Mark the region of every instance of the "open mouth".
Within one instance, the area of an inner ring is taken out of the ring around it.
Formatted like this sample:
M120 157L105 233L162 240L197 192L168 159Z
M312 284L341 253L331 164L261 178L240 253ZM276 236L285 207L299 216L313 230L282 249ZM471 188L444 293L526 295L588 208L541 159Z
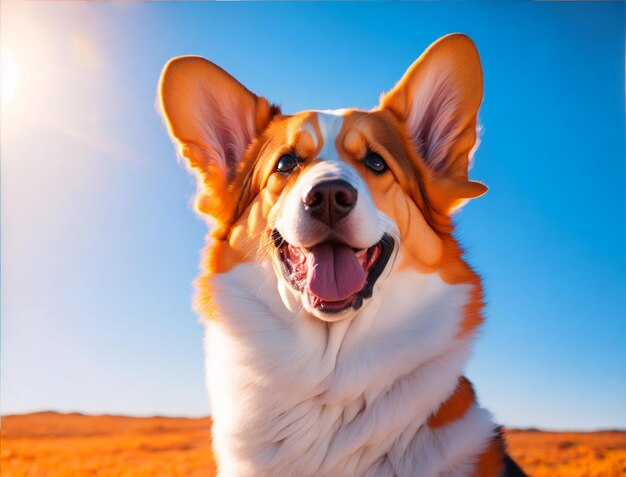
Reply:
M338 313L350 308L358 309L363 305L363 300L372 296L374 286L391 257L395 241L386 233L379 242L367 249L357 250L343 243L335 241L327 241L306 249L294 246L285 241L277 229L273 229L271 236L273 242L277 248L283 275L287 281L294 289L307 294L311 306L325 313Z

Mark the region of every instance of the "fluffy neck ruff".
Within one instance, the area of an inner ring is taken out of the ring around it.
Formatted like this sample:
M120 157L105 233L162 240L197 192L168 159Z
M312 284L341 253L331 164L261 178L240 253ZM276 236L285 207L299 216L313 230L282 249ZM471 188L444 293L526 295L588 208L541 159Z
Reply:
M198 286L210 288L216 317L207 321L207 374L214 417L214 447L222 476L347 476L351 475L402 476L469 475L478 455L497 431L487 412L473 404L462 418L441 428L430 429L427 420L454 391L469 354L473 334L459 335L459 325L472 293L472 285L449 285L436 274L426 275L411 271L395 271L376 289L372 300L355 318L329 324L302 313L296 317L285 308L277 291L276 277L269 264L244 263L225 273L201 279Z

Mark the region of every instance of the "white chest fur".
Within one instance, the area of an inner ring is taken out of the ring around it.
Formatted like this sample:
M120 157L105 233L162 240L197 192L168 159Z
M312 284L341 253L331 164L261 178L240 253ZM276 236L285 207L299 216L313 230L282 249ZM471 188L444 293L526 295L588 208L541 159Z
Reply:
M436 274L424 275L409 271L393 272L376 291L372 300L354 319L328 324L303 313L296 317L284 307L277 290L276 278L270 264L247 263L210 279L218 318L207 323L207 375L214 418L214 446L222 476L405 476L467 475L473 460L495 431L487 411L474 407L462 420L433 432L424 423L453 390L468 356L471 336L460 340L455 337L470 290L469 285L448 285Z

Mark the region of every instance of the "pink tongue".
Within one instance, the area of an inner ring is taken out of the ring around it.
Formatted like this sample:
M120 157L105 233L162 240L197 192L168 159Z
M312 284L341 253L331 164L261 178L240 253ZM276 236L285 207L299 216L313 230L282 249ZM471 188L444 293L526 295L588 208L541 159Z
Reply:
M307 259L307 267L309 271L307 281L310 292L319 298L326 301L337 301L346 299L361 290L365 284L366 274L352 248L342 244L326 242L311 249Z

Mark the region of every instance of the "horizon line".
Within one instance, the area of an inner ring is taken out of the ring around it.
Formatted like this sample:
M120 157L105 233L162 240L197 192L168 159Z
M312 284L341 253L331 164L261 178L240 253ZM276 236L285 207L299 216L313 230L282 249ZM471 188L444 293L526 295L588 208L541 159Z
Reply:
M76 415L84 417L115 417L133 419L180 419L199 420L212 418L212 414L191 416L160 414L127 414L105 413L95 413L76 411L58 411L48 409L26 412L19 412L6 414L0 410L0 418L27 416L38 414L55 414L63 416ZM585 433L589 434L596 433L626 433L626 427L622 428L618 427L610 428L576 429L550 428L549 427L541 428L533 426L527 427L511 427L503 425L501 426L505 431L528 432L561 433Z

